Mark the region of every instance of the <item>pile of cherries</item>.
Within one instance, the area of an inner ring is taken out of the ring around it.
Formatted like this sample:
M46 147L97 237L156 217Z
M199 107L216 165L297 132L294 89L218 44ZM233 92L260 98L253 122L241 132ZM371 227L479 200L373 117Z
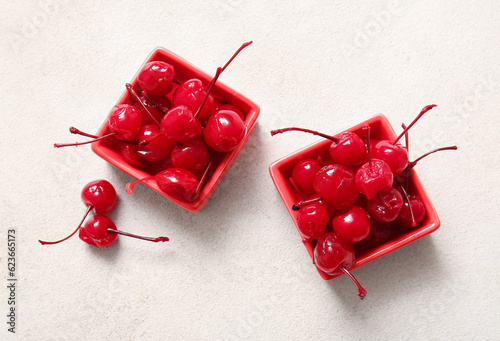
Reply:
M411 163L408 158L408 131L420 117L436 105L429 105L424 108L408 127L394 140L379 140L371 139L369 125L363 127L364 138L353 132L342 133L338 138L307 129L292 127L271 131L271 135L292 131L300 131L321 136L332 141L329 150L330 159L307 159L299 161L294 167L289 180L303 200L293 206L293 211L299 211L297 218L297 225L305 243L312 242L314 249L314 262L318 268L327 274L334 276L345 273L358 285L358 295L362 300L367 293L349 271L354 265L356 257L355 251L374 247L390 240L403 230L415 228L423 221L426 215L425 207L418 195L411 192L408 182L410 171L421 158L440 150L458 149L456 146L440 148L425 154ZM397 142L406 135L406 147Z
M113 186L107 180L96 180L87 184L82 190L81 197L84 203L87 207L86 213L81 221L75 231L68 236L58 241L50 242L39 240L42 245L46 245L57 244L66 240L73 236L77 232L79 232L79 238L87 244L100 248L110 246L116 241L118 234L153 242L162 242L169 241L169 237L161 237L155 238L145 237L118 230L112 220L104 215L113 209L117 200L116 192ZM83 225L82 225L91 211L96 214Z
M247 42L240 47L222 68L218 68L216 74L209 84L204 84L200 79L194 78L182 82L176 79L174 66L162 61L154 61L146 63L137 76L137 85L125 84L129 95L129 103L116 105L111 111L107 120L110 133L100 137L85 133L73 127L69 128L71 133L93 138L86 142L66 144L54 144L55 147L75 146L104 140L120 142L122 157L131 165L152 175L127 185L127 193L132 194L133 187L138 183L153 179L157 182L159 188L173 198L186 202L193 202L198 198L202 185L207 177L216 154L230 152L238 146L247 133L244 112L235 105L225 103L225 99L211 94L212 90L218 78L240 51L253 42Z

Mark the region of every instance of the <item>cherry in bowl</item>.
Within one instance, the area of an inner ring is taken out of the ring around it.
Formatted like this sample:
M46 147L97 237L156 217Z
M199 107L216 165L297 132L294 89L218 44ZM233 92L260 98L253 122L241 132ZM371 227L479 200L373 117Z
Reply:
M144 179L143 183L188 211L195 212L200 211L231 166L247 141L255 126L260 110L256 104L244 96L218 81L214 85L211 92L211 98L225 110L239 109L238 114L243 116L243 121L247 132L233 149L223 148L217 152L212 152L213 147L209 146L211 159L210 168L195 200L189 201L182 200L179 196L170 195L162 190L156 181L154 176L161 171L166 167L159 164L163 161L145 160L136 157L135 151L145 147L149 155L156 158L157 154L150 151L143 145L131 145L126 147L112 139L98 141L92 144L92 149L95 153L114 166L138 180ZM204 72L175 54L163 48L156 48L148 57L128 86L116 105L133 105L142 110L142 106L137 100L129 89L133 89L145 104L149 99L159 104L157 99L162 96L168 100L164 102L175 104L175 97L180 85L192 79L198 79L206 85L210 84L214 76ZM189 164L189 170L195 172L198 178L201 178L203 172L198 170L200 164L190 162L176 155L175 162L176 166ZM110 133L109 121L105 121L96 135L100 137ZM204 164L208 164L206 151L202 151L200 159ZM147 70L151 77L144 79L141 75L143 70ZM209 124L205 119L210 117L201 115L200 122L204 125ZM154 113L165 111L162 106L158 105ZM178 154L179 147L174 145L173 150ZM153 87L156 81L162 82L158 87ZM155 121L148 118L149 124ZM144 86L150 91L143 91ZM174 71L166 65L170 65ZM170 77L173 71L174 76ZM167 91L167 96L163 95Z
M407 184L409 191L420 198L421 204L425 209L425 216L415 228L402 227L398 229L383 229L388 238L380 238L373 244L370 236L365 240L353 245L355 252L355 261L349 270L354 270L399 248L415 241L435 231L440 225L440 220L414 169L410 169ZM298 224L299 211L294 211L293 206L304 200L304 191L294 183L293 171L295 166L301 162L313 162L310 160L327 160L331 158L330 149L332 144L331 140L325 139L276 161L269 166L270 175L285 206L295 224L303 242L313 262L316 241L304 237ZM381 140L394 140L396 135L390 123L384 115L378 115L333 136L339 138L346 132L356 133L360 138L365 136L364 128L368 125L370 129L371 138L376 141ZM316 266L321 277L327 281L345 274L341 272L325 273L320 267ZM333 233L330 225L325 233ZM399 224L395 220L389 224ZM341 211L334 214L342 214L346 211Z

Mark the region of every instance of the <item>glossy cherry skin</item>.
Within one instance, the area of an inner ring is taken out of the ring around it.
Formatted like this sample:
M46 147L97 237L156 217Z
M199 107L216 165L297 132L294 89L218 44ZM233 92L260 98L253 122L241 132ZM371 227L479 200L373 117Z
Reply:
M378 193L388 191L392 187L393 181L393 174L387 163L379 159L371 159L371 167L369 162L363 164L356 173L356 185L360 192L367 196L368 200L374 198Z
M230 110L238 114L238 115L244 122L245 117L244 113L240 108L235 105L231 104L224 104L220 106L219 106L218 110Z
M136 144L132 144L124 143L121 147L121 154L127 163L137 168L141 169L147 166L147 163L145 159L141 158L138 154L138 145Z
M236 148L245 136L247 131L247 128L242 119L235 112L228 110L221 110L216 112L211 116L206 125L203 132L204 137L206 144L216 151L221 152L228 152Z
M310 240L318 238L323 235L326 230L327 224L330 218L328 212L324 206L319 203L315 203L304 207L301 209L297 218L297 222L298 228L301 234L306 240Z
M415 225L413 225L413 221L408 201L404 200L402 208L400 213L394 222L394 225L399 228L405 229L409 229L414 227L420 223L424 220L426 214L426 210L424 205L421 200L417 195L409 195L409 198L412 212L413 212L414 221Z
M306 160L299 161L294 167L292 171L292 179L295 185L299 190L308 195L311 195L315 193L313 182L314 178L319 170L321 169L321 165L318 160L310 159L304 159Z
M380 196L376 196L372 199L368 201L367 210L372 218L380 222L388 223L396 219L400 213L403 206L403 199L399 191L394 188L392 188L388 191L380 194Z
M92 219L88 221L84 226L79 229L79 238L83 241L88 244L99 248L106 247L110 246L116 241L117 235L116 233L110 233L106 230L109 228L115 230L116 230L116 226L110 219L105 216L101 215L95 215Z
M210 154L208 149L206 145L201 138L198 138L193 140L185 142L180 146L176 146L172 149L171 153L171 157L172 163L175 168L180 168L185 169L193 173L197 173L203 171L207 166L209 162L210 158Z
M197 79L191 79L181 84L179 87L178 87L174 96L173 101L174 106L184 106L190 109L194 113L198 110L207 92L206 89L201 80ZM210 93L197 119L211 114L217 110L217 103L214 99Z
M344 166L350 166L358 164L365 161L367 157L367 150L364 142L357 134L350 132L346 132L340 135L339 142L332 142L329 151L330 155L335 162L340 164Z
M137 80L142 89L146 91L148 94L155 95L165 95L169 93L172 89L172 82L175 72L174 67L166 62L158 61L153 61L144 65L144 66L140 71L138 75Z
M396 176L405 170L408 165L408 156L406 148L399 144L393 144L392 141L386 140L380 140L375 146L372 150L372 156L377 159L380 159L386 162L389 166L393 174Z
M340 268L341 266L347 270L351 269L355 261L355 255L354 250L351 245L348 244L338 237L338 235L334 233L326 233L317 239L317 243L314 252L314 260L317 267L324 272L330 275L334 276L344 273Z
M161 122L161 130L165 136L174 141L185 142L193 139L201 135L202 129L200 122L194 118L193 113L190 109L184 106L177 106L168 111L162 119Z
M370 233L367 237L358 243L353 246L357 249L355 250L370 249L379 246L393 239L400 234L399 233L398 230L393 229L387 224L381 223L371 219Z
M370 220L366 211L362 208L358 206L353 206L350 208L342 211L332 219L332 228L337 233L340 238L349 244L353 244L362 240L368 236L370 232Z
M111 211L115 205L117 198L116 192L112 184L105 180L95 180L85 185L81 193L81 197L84 203L87 207L92 206L92 210L99 215L107 213Z
M155 179L160 189L174 198L187 202L192 202L195 198L197 189L199 182L194 174L187 170L179 168L170 168L162 171L155 176Z
M125 104L115 105L111 111L108 117L108 124L111 132L118 133L114 135L116 139L126 141L131 141L135 139L141 127L142 121L142 115L139 109L131 105Z
M152 124L147 124L141 128L138 134L138 138L139 144L137 150L138 155L144 159L150 161L158 161L163 159L167 157L170 153L174 145L174 141L165 136L156 125ZM143 146L139 145L143 141L150 141L147 145ZM154 136L159 134L161 135L152 139L150 139Z
M333 164L321 168L316 175L313 181L313 185L316 193L337 209L344 209L353 205L358 196L359 192L356 186L354 172L348 168L338 164Z
M160 111L162 115L172 108L172 104L168 97L164 96L158 96L149 94L144 91L140 91L140 98L142 98L146 99L148 104L148 108L151 107L155 108L155 110L159 110Z

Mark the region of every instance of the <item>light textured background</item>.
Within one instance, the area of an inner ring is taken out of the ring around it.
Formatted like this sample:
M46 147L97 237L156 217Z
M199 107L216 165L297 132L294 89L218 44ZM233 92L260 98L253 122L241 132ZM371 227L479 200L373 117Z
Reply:
M6 263L6 231L10 226L18 229L18 338L27 340L164 339L174 340L395 339L498 339L500 331L499 203L500 81L500 3L496 1L286 1L151 1L146 4L135 1L1 1L0 20L1 210L0 265L0 316L7 315ZM460 151L438 154L422 162L417 170L441 218L442 227L433 234L355 271L368 292L367 300L360 301L348 277L324 282L315 271L266 169L271 162L319 139L299 134L270 138L269 130L291 124L335 133L379 112L384 113L398 130L426 104L438 103L411 131L412 158L434 147L457 144ZM66 130L71 124L85 131L96 131L132 77L154 46L165 46L211 74L246 40L255 40L222 75L221 80L261 105L261 115L253 135L211 200L200 214L190 214L144 186L138 186L133 196L126 196L124 186L132 179L109 165L85 147L55 150L52 143L75 141ZM93 249L76 238L55 246L39 246L37 239L55 239L70 232L86 210L78 197L84 184L99 177L110 180L119 191L120 202L111 216L119 228L147 235L171 237L171 243L159 245L122 238L110 249ZM0 319L0 339L7 335L6 316Z

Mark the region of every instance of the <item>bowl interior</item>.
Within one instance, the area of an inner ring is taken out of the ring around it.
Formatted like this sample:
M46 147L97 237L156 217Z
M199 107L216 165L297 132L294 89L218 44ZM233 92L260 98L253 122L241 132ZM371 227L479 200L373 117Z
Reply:
M417 227L409 230L403 230L393 239L379 246L368 248L355 248L356 254L356 261L352 269L355 269L420 238L436 230L440 224L437 214L416 173L412 170L409 177L408 183L408 187L411 192L419 195L426 209L426 217ZM320 156L324 159L329 159L329 147L332 142L326 139L312 145L287 156L271 164L269 168L272 180L288 211L297 228L297 220L298 212L292 210L292 206L302 199L289 180L293 169L297 162L304 159L312 158L314 159ZM362 129L367 123L371 128L371 137L375 139L394 139L396 135L385 115L378 115L344 131L356 132L359 136L364 136ZM303 240L306 247L312 260L314 246L313 242L309 241ZM329 280L338 277L327 274L317 268L322 278ZM342 132L336 135L339 136Z
M193 202L184 202L172 197L160 190L154 179L145 181L146 185L192 213L200 211L234 161L248 139L255 126L260 109L255 103L218 81L213 88L212 94L220 99L225 103L236 105L244 112L247 129L247 133L236 149L226 153L216 153L214 161L197 200ZM147 63L151 61L164 61L174 66L176 79L181 82L196 78L202 80L204 84L208 84L213 77L200 70L172 52L162 48L156 48L149 56L139 70ZM121 154L121 143L110 140L97 142L92 144L92 150L98 155L116 167L135 178L140 179L153 175L151 171L140 169L129 164ZM125 89L123 94L116 104L128 104L139 106ZM106 116L106 119L96 135L102 136L110 132ZM130 84L134 87L137 85L137 72ZM175 88L167 97L172 99Z

